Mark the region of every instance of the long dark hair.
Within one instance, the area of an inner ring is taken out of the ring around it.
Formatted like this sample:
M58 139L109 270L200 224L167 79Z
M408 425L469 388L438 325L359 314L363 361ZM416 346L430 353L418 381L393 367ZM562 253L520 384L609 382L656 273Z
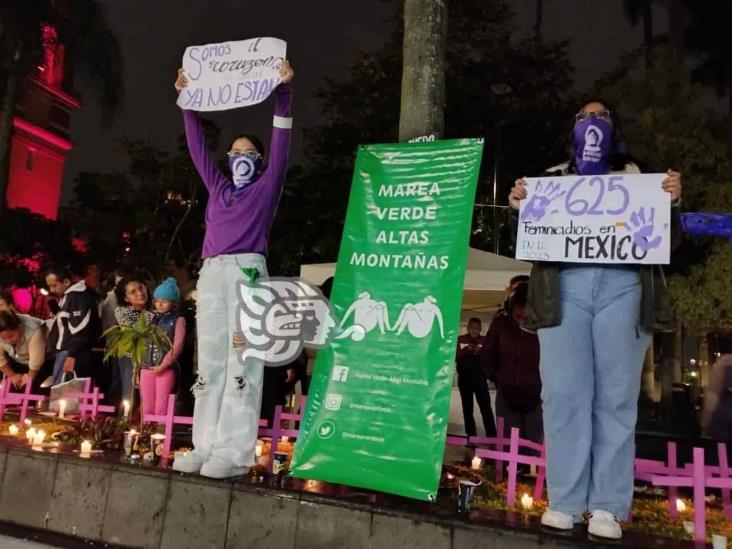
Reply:
M601 104L609 111L613 129L612 138L612 147L610 153L610 162L611 170L616 171L622 171L630 162L640 166L640 162L628 153L623 137L623 127L622 120L619 114L612 104L604 99L591 97L581 103L583 107L591 103L597 103ZM574 122L569 131L569 144L568 148L569 158L569 164L568 171L571 173L576 173L575 157L574 126Z

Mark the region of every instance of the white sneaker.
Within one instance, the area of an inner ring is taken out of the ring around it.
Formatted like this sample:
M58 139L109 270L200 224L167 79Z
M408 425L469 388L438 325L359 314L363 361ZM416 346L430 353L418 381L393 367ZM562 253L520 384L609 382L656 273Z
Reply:
M223 479L228 478L245 475L249 472L250 467L240 467L236 466L228 460L219 456L211 456L203 465L200 469L200 474L207 477L219 479Z
M571 530L574 526L574 516L572 515L549 509L543 513L541 520L541 524L548 527L563 530Z
M596 510L591 513L588 528L588 533L593 536L611 539L620 539L622 536L622 530L618 521L614 515L606 511L600 510Z
M202 466L208 458L200 452L193 450L185 455L178 457L174 460L172 468L176 471L186 473L194 474L200 471Z

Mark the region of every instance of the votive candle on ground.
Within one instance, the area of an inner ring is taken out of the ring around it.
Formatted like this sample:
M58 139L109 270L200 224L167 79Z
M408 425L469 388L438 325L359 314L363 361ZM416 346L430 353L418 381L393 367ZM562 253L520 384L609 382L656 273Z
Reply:
M17 436L19 431L19 427L14 424L11 424L8 429L11 436Z
M44 431L40 430L36 431L32 439L32 446L34 447L38 447L42 446L43 443L45 438L46 433Z
M727 538L726 536L718 534L712 534L712 545L713 549L725 549L728 547Z
M263 441L259 440L258 439L255 448L255 456L258 458L262 456L263 446Z
M123 402L123 413L124 417L129 417L130 413L130 401L125 399Z
M682 499L677 498L675 503L677 512L682 513L686 511L687 507L685 503Z
M30 428L26 430L25 435L29 443L32 443L34 438L36 434L36 429L34 428Z
M26 428L26 429L32 425L32 421L29 419L25 419L24 424Z
M92 449L92 445L90 441L86 440L81 443L80 455L83 457L89 457L91 453Z
M472 458L471 467L472 470L480 470L482 461L480 457L476 456Z
M522 498L521 499L521 504L524 510L527 511L532 509L533 507L533 498L527 494L523 494Z
M58 413L58 417L62 420L65 416L66 404L67 404L65 399L61 399L59 402Z

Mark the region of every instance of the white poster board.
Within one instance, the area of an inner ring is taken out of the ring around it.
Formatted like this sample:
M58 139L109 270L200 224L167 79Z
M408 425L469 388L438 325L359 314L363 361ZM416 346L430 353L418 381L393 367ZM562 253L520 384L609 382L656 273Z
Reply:
M668 264L670 256L670 194L661 189L665 174L614 174L612 175L527 178L527 198L520 203L516 252L516 259L540 261L583 263L651 264Z
M280 83L279 69L286 56L286 42L276 38L264 37L245 40L187 47L183 55L182 67L186 72L188 85L178 96L177 105L183 109L199 111L219 111L254 105L265 100Z

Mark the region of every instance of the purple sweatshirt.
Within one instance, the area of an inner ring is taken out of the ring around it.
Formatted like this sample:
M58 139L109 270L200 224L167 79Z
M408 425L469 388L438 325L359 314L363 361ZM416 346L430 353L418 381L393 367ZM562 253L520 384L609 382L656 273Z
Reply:
M266 257L270 231L285 180L291 135L291 84L280 84L275 91L276 98L274 124L267 166L256 181L236 192L232 180L219 170L214 159L206 146L205 134L195 111L183 110L185 130L189 151L193 162L209 193L206 211L206 230L201 257L206 258L223 254L260 253Z

